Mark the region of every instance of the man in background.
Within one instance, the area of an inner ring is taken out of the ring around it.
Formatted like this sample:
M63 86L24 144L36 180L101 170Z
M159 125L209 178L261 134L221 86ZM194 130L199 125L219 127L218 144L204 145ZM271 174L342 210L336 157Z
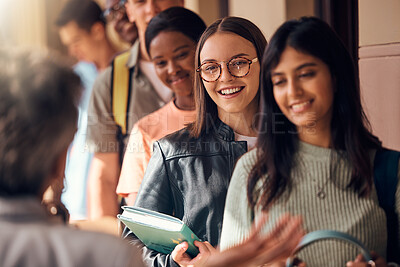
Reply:
M106 8L103 14L107 21L113 28L118 35L121 40L131 45L135 42L138 37L138 31L135 23L131 23L128 18L126 12L125 6L126 0L106 0Z
M78 130L69 151L67 159L66 172L65 191L62 195L62 200L66 206L70 213L72 221L87 219L87 179L93 154L89 152L86 146L87 118L87 111L93 84L98 72L102 71L109 65L117 51L109 39L106 30L106 22L103 16L103 12L97 3L91 0L69 0L64 6L58 16L56 23L58 27L61 40L68 49L70 55L79 61L74 67L75 72L80 76L84 86L83 96L79 105L79 111Z
M144 35L148 22L158 13L173 6L183 6L183 0L140 0L128 0L125 6L130 22L136 24L139 37L128 53L116 58L111 66L98 76L94 86L89 106L88 129L87 143L90 149L94 154L90 171L88 187L89 191L89 210L90 218L94 219L104 216L115 216L119 211L119 204L116 189L119 177L122 159L130 131L137 120L159 108L171 99L171 91L158 79L153 65L150 61L145 48ZM114 95L121 88L114 86L117 79L114 74L126 73L129 78L125 83L129 87L119 103L113 103ZM126 109L115 112L114 107L126 104ZM122 67L115 62L122 62ZM117 123L118 118L122 119Z
M102 11L98 4L92 0L69 0L62 9L56 21L56 24L59 28L59 32L62 43L67 46L70 54L78 60L93 63L98 71L104 70L110 63L117 51L112 44L107 35L105 27L106 22L103 16Z

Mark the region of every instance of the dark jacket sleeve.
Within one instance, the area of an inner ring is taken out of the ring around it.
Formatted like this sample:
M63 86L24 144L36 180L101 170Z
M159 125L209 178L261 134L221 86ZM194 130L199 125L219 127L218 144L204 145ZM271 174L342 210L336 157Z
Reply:
M174 211L174 203L164 156L159 143L157 141L154 145L154 150L145 173L141 187L139 191L135 202L135 206L152 210L167 214L172 215ZM178 267L179 265L173 261L171 255L164 254L147 248L141 242L129 229L125 228L123 235L124 238L128 239L131 244L142 248L142 252L143 260L146 266L158 266L162 267L167 266L171 266Z

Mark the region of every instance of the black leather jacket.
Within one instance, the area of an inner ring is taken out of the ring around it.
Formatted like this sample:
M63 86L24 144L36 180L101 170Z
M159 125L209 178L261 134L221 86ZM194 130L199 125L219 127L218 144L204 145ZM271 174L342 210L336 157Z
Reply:
M247 152L247 143L243 141L234 141L234 132L230 127L218 120L215 125L204 133L198 138L193 138L186 129L181 130L166 137L155 143L153 153L145 173L143 181L134 206L142 207L178 217L183 220L187 225L201 240L210 242L214 247L219 243L222 225L225 200L230 179L236 162L240 156ZM144 261L147 266L178 266L169 255L162 254L144 247ZM132 233L128 233L128 238L138 245L140 241L136 240Z

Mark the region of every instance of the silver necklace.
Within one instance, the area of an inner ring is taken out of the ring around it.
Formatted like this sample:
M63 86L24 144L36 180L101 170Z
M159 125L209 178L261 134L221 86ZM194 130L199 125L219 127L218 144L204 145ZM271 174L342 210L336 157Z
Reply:
M317 191L317 197L321 199L324 199L326 197L326 193L324 189L327 184L329 181L329 177L328 177L325 182L321 187L318 182L314 179L314 182L316 182L318 190Z
M333 164L333 168L331 164L329 175L326 179L326 180L322 186L320 186L319 182L315 179L314 178L314 182L316 182L318 190L317 191L317 197L322 200L323 199L325 199L326 195L326 193L325 188L329 181L331 180L330 177L333 177L333 174L336 173L337 164Z

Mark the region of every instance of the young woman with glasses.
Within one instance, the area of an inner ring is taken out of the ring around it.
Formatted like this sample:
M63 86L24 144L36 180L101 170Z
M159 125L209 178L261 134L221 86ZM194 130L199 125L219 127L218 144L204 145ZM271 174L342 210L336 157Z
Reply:
M234 167L238 158L254 146L256 138L254 118L258 110L259 98L259 89L260 61L266 42L262 32L252 23L244 18L228 17L215 22L207 28L199 40L195 55L196 74L193 68L194 78L194 96L196 108L196 121L185 128L154 143L153 153L148 165L134 206L153 210L180 218L201 240L210 242L197 244L208 249L219 244L226 193ZM184 243L175 249L174 256L158 253L144 247L144 259L149 266L176 266L176 262L184 265L190 258L185 252L188 243Z
M334 230L344 232L360 240L367 248L376 252L371 254L376 263L371 265L363 260L356 247L332 240L317 243L301 251L298 256L309 266L387 266L383 258L394 244L387 246L386 216L378 201L377 193L373 178L375 153L382 148L379 140L371 132L361 104L359 86L352 58L338 37L328 25L320 19L307 17L284 23L274 34L262 60L262 79L261 102L262 110L257 147L242 157L238 163L234 172L227 196L221 240L221 249L225 249L242 241L250 230L252 223L263 211L267 211L271 219L266 229L283 213L299 214L303 217L305 229L310 232L318 230ZM398 183L394 209L400 221L400 183ZM399 243L400 237L396 231L392 237ZM275 266L286 266L282 263Z

